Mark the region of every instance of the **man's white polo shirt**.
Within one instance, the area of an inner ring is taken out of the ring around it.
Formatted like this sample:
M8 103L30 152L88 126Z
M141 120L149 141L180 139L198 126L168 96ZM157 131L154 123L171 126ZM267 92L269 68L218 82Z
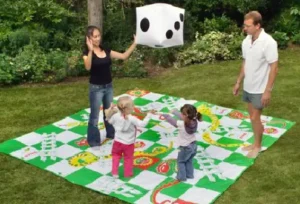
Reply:
M243 41L242 45L242 49L243 57L245 61L244 71L245 75L244 82L244 90L249 93L255 94L259 94L264 93L268 81L270 69L269 63L270 64L278 61L278 54L277 43L269 34L265 33L263 28L260 33L258 38L252 43L252 36L248 35Z

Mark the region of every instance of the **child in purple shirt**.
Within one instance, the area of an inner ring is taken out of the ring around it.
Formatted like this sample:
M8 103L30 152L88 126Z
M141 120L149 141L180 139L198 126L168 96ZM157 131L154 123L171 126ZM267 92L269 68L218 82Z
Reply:
M198 121L201 121L201 117L202 117L201 113L197 112L196 108L192 105L186 103L180 110L180 112L174 110L171 112L179 118L179 120L174 119L168 114L161 114L166 120L168 122L179 130L178 141L179 146L180 150L178 154L177 161L178 168L177 179L180 181L186 181L187 177L189 179L195 178L194 177L193 159L196 154L197 150L196 137L194 133L196 133L198 125Z

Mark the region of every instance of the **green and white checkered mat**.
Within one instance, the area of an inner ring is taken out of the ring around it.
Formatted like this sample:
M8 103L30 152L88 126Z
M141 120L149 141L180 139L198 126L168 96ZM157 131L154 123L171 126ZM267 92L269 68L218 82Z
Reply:
M158 116L154 115L145 128L139 128L135 145L134 162L134 176L130 178L123 178L123 166L122 162L119 169L120 179L113 179L111 172L111 154L112 140L105 140L105 132L102 119L103 115L101 110L99 128L103 137L103 141L100 152L95 152L88 146L86 141L87 123L89 115L89 108L54 123L17 138L6 141L0 144L0 152L7 154L62 177L71 182L104 194L115 197L130 203L146 204L151 203L197 203L201 204L212 203L229 187L238 179L245 170L253 164L254 160L247 158L241 148L246 145L252 143L254 139L247 113L207 103L139 90L132 90L123 95L131 96L136 106L135 115L140 118L144 116L143 111L154 109L164 113L172 109L179 108L185 103L194 104L203 115L203 122L199 123L197 135L198 152L193 161L195 170L195 179L189 179L185 182L179 182L175 179L177 168L176 160L178 152L176 145L177 130ZM272 145L289 129L293 126L294 122L266 116L261 116L265 129L262 143L264 151Z

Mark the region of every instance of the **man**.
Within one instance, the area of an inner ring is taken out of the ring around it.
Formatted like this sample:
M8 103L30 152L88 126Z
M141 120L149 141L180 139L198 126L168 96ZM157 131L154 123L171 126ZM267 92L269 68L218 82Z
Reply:
M252 127L254 134L254 144L243 148L244 151L249 151L247 155L250 158L255 158L261 150L262 137L264 129L261 120L262 109L268 106L271 98L271 93L278 69L278 56L277 43L271 36L266 33L262 27L262 17L260 13L256 11L252 11L244 16L244 30L248 35L243 41L242 45L243 61L239 76L233 89L233 94L238 95L240 84L243 80L243 101L247 103L248 107L248 111L251 121Z

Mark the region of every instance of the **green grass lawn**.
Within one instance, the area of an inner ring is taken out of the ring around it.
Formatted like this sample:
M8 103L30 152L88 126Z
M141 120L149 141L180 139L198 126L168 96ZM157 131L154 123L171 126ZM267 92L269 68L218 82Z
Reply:
M259 156L254 165L247 170L234 185L229 188L215 203L220 204L240 203L244 204L283 203L293 204L300 203L300 141L299 137L300 129L300 89L300 48L295 48L281 52L279 72L272 96L270 107L265 110L263 114L298 122L295 126L268 150ZM75 82L69 82L53 85L24 85L0 89L0 142L31 132L36 129L59 120L80 110L88 107L88 80L79 80ZM232 94L232 89L239 71L240 61L232 61L206 65L197 65L177 70L171 69L156 77L141 79L130 79L126 78L114 80L115 95L122 94L128 90L136 88L149 90L153 92L163 93L175 96L204 101L235 109L246 110L245 104L241 102L241 96L235 98ZM114 203L124 203L123 201L97 193L91 190L73 184L49 172L42 170L6 155L0 154L0 204L27 203L71 203L95 203L99 204Z

